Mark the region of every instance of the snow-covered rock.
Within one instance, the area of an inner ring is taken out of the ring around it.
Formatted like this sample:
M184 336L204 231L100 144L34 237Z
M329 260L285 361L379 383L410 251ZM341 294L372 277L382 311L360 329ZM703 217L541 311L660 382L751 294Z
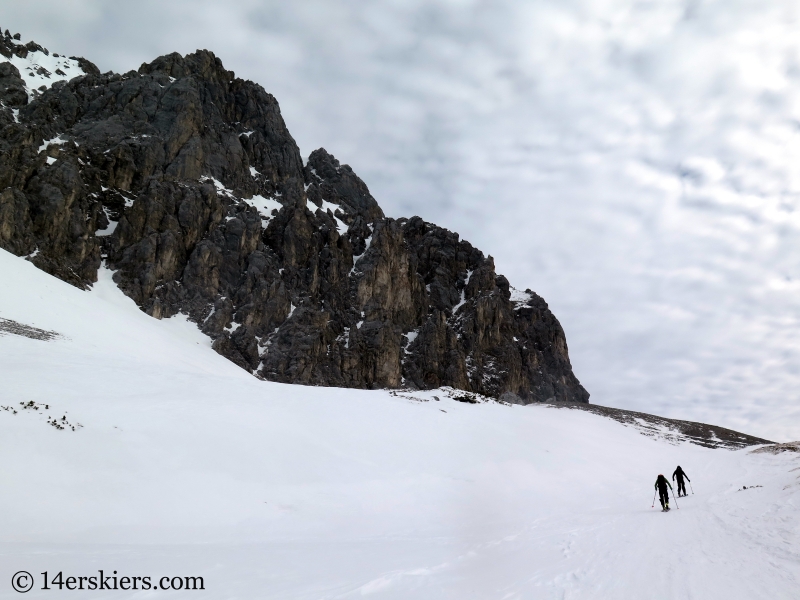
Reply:
M368 389L412 387L430 389L446 385L496 397L508 391L523 403L552 399L587 402L589 394L572 371L564 330L543 299L532 293L518 297L495 269L494 260L454 233L420 219L388 219L363 181L351 169L320 147L305 162L281 115L277 100L256 83L239 79L209 50L163 56L124 74L102 73L86 59L67 59L30 42L23 44L8 34L0 42L0 115L7 147L0 168L0 248L30 259L41 269L83 289L93 284L103 261L115 270L115 283L146 312L157 319L184 314L214 340L213 348L249 373L271 381ZM408 346L399 333L416 331L420 339Z

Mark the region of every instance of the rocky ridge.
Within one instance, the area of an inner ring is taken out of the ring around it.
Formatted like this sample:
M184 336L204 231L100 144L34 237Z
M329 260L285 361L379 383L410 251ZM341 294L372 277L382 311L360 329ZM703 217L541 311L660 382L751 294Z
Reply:
M166 55L125 74L103 73L84 58L59 56L32 42L24 44L6 30L0 43L0 246L81 289L96 281L99 268L112 268L117 285L152 317L165 318L184 312L213 340L214 349L254 375L274 381L343 387L427 389L446 386L516 402L551 401L588 402L589 396L572 372L564 332L542 298L530 290L515 291L489 258L454 233L418 218L388 219L354 171L320 148L305 163L282 118L277 101L257 84L236 78L211 51Z
M569 409L582 410L606 417L636 429L645 436L665 440L675 445L686 442L710 448L739 449L752 446L770 445L753 452L770 452L778 446L772 441L718 426L704 423L667 418L645 413L584 403L561 402L552 405L560 409Z

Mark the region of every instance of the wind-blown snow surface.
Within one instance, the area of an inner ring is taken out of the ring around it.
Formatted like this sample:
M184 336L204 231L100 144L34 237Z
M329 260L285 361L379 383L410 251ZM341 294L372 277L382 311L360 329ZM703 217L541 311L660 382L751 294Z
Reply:
M800 459L796 454L760 455L656 441L620 424L586 412L542 407L458 403L438 391L394 396L388 392L301 387L262 382L215 354L194 326L179 318L157 321L143 314L115 287L106 270L92 292L82 292L34 268L31 264L0 250L0 316L62 336L47 342L14 335L0 335L0 405L17 408L17 414L0 408L0 598L19 597L10 588L11 575L20 570L89 577L101 569L131 576L202 575L206 591L189 593L194 598L334 599L362 597L415 599L568 598L791 598L800 585ZM678 463L689 473L696 493L667 515L650 507L656 474L670 474ZM73 598L145 598L144 592L72 591ZM59 430L47 423L47 414L83 427ZM38 585L27 597L59 597L58 591L42 592ZM18 405L30 401L49 406L36 411Z

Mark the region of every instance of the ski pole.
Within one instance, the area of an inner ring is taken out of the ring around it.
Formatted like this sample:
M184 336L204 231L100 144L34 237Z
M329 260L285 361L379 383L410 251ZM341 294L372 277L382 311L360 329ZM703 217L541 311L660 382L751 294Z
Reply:
M676 508L679 509L676 498L675 497L674 492L670 487L670 489L672 493L673 499L675 502Z
M691 489L693 495L694 495L693 488L691 484L691 481L689 481L690 485L690 489Z
M654 493L654 495L653 502L651 506L652 509L654 506L656 494L655 490Z

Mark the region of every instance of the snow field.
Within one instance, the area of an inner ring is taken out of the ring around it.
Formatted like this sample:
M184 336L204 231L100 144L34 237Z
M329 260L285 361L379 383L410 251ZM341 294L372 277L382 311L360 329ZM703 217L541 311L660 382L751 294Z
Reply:
M604 598L792 598L800 586L800 458L796 454L772 455L709 449L648 438L635 429L586 412L535 406L458 403L440 391L401 393L292 386L260 381L214 353L207 338L182 317L157 321L144 314L117 289L105 268L92 292L83 292L39 271L29 263L0 250L0 317L61 334L61 338L46 342L13 335L0 335L0 405L17 407L17 414L0 409L0 598L17 598L8 581L17 570L93 576L99 568L133 576L196 575L204 577L206 590L190 592L193 598L332 599L336 598L497 599ZM678 463L687 471L697 494L679 500L680 509L663 514L651 505L656 474L670 475ZM73 598L147 598L160 592L71 591ZM76 431L55 429L47 423L47 414L83 425ZM34 590L25 597L53 597L66 592ZM37 411L18 407L30 400L51 407Z

